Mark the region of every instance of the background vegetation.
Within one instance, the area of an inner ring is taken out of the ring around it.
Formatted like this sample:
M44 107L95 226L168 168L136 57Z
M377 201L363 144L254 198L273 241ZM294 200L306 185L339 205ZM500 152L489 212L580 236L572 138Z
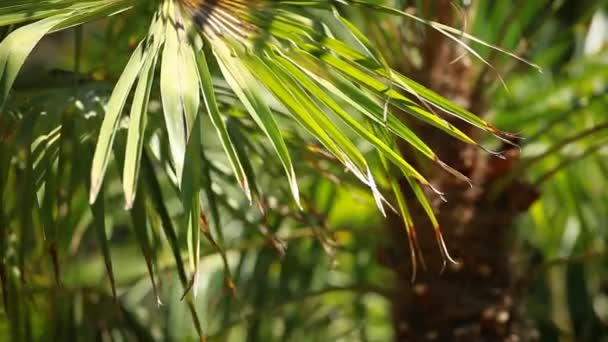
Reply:
M608 8L605 1L351 1L339 2L273 1L271 10L251 9L253 27L274 37L243 50L235 39L206 32L203 39L180 37L178 21L190 35L189 11L172 11L173 1L38 1L10 0L0 5L0 200L0 272L4 309L0 314L0 336L6 340L198 340L202 334L210 340L371 341L400 340L405 326L399 311L403 299L435 283L450 282L459 266L450 264L443 275L441 243L426 244L424 234L441 225L450 255L477 273L453 284L482 292L483 284L507 276L518 319L501 316L498 307L485 306L470 319L497 338L594 341L608 339L608 258L606 254L608 231L608 120L606 116L608 71ZM454 194L469 191L464 176L473 179L473 189L484 189L484 202L471 215L490 218L474 227L476 239L459 241L428 178L450 204L463 204L457 215L466 215L466 200ZM30 22L50 24L11 88L16 62L27 44L9 37ZM493 245L492 236L504 240L508 269L498 270L475 259L476 246ZM483 182L456 157L471 150L485 162ZM139 70L126 66L142 38L144 52ZM444 335L424 325L411 339L435 339ZM131 69L133 85L122 90L122 107L116 88ZM410 233L422 234L419 255L402 222ZM442 301L458 303L457 292L444 291ZM424 316L441 330L441 314ZM509 234L493 233L505 220ZM444 122L448 112L465 121ZM289 69L287 61L297 61L301 69ZM525 58L531 66L495 47ZM428 212L432 207L439 216L438 224ZM482 149L502 151L502 159ZM432 134L419 121L434 124ZM405 11L393 13L380 4Z

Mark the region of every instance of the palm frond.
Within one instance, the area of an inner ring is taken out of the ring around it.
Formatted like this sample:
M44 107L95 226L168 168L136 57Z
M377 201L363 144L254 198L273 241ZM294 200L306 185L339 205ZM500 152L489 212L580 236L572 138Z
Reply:
M396 138L412 146L419 154L465 183L469 179L438 158L437 154L398 117L401 111L459 141L481 147L480 143L435 112L447 113L467 124L504 140L511 136L391 68L383 55L343 12L344 7L358 7L421 22L464 45L458 35L483 46L496 48L460 31L367 1L347 0L339 4L332 1L163 0L156 3L147 34L136 46L108 98L90 102L95 124L77 122L86 127L76 136L65 135L68 109L60 108L42 127L20 123L7 139L6 152L26 151L24 181L30 185L21 203L8 203L7 212L19 211L23 236L28 237L32 229L68 225L57 211L64 203L78 220L94 220L114 294L118 293L107 240L108 213L124 207L136 230L136 239L146 261L147 270L158 302L158 265L154 265L154 240L164 235L198 333L204 335L201 321L195 309L204 238L221 254L226 279L230 279L229 260L224 250L219 211L227 211L246 227L257 227L280 250L275 234L282 220L271 218L287 211L296 221L311 224L322 247L331 254L332 244L315 219L298 211L315 207L301 195L300 184L309 185L306 176L296 177L298 168L313 169L304 156L324 161L323 175L345 181L353 179L365 185L381 212L388 202L381 190L385 184L395 192L399 213L403 216L412 250L418 250L414 224L396 181L405 177L432 223L444 259L452 261L423 188L439 193L420 171L401 156ZM0 26L11 26L11 30L0 45L0 119L9 121L20 115L18 100L8 95L28 55L45 35L150 4L136 0L51 0L45 1L9 0L0 5ZM65 164L76 168L68 144L93 155L88 177L77 172L70 184L74 197L62 204L54 200L54 182L61 182ZM272 194L289 193L298 209L267 204ZM254 224L232 185L239 186L249 205L255 204L261 209ZM253 154L261 159L271 181L263 181L252 165ZM15 167L6 167L0 183L15 185ZM369 154L363 149L372 146L382 160L382 168L375 168ZM181 240L187 240L189 264L182 262ZM206 208L212 212L213 232L206 227ZM269 259L260 260L260 271L269 268ZM321 144L312 146L301 131ZM62 237L56 232L50 236L51 244ZM286 181L277 182L279 169ZM79 98L73 106L84 106ZM26 119L37 122L35 115ZM162 114L152 108L161 107ZM124 217L112 218L122 222Z

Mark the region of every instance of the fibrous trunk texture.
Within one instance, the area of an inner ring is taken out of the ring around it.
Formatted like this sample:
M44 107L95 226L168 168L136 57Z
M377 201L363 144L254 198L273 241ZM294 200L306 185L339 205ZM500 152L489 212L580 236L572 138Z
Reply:
M409 191L406 183L401 185L412 207L416 229L427 267L427 271L418 271L415 281L411 281L412 271L402 219L396 216L390 219L387 229L390 243L381 252L381 258L397 275L397 289L391 303L396 341L526 341L534 339L534 330L527 324L523 308L522 294L517 285L521 275L517 273L519 260L513 242L513 223L519 213L527 209L536 197L536 191L525 183L514 181L495 194L491 191L496 183L517 161L518 149L504 146L506 159L502 160L478 148L459 143L442 133L428 127L415 126L418 134L433 147L440 157L473 180L473 188L438 170L429 170L431 182L445 193L446 203L436 197L432 201L450 253L460 264L446 264L442 272L443 259L436 242L432 227L422 209L417 207L415 197ZM422 52L426 64L413 75L417 81L478 114L487 109L483 102L483 88L478 85L479 72L455 44L437 33L427 32ZM454 10L449 1L437 1L432 16L436 20L450 24ZM401 149L406 157L411 156L411 151L405 146ZM477 132L459 125L466 132L475 137ZM411 75L413 70L402 70Z
M388 229L394 243L387 252L392 262L391 266L397 274L398 287L392 302L396 341L522 341L531 340L533 334L525 323L525 317L522 312L522 296L517 285L520 276L517 272L518 258L512 242L512 223L519 210L503 199L490 202L483 186L477 185L473 188L457 186L443 188L448 199L447 203L437 202L436 209L441 226L451 254L460 264L447 264L441 273L443 259L439 252L432 229L421 209L416 210L414 219L421 223L416 228L427 267L426 271L418 273L415 282L411 281L411 266L408 252L405 248L404 231L399 217L393 218ZM414 204L415 200L412 196L410 203Z

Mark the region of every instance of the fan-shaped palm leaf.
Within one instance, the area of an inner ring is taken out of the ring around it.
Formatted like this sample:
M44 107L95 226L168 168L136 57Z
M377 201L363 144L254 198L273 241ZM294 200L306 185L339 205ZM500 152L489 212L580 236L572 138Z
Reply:
M340 4L330 1L162 0L153 15L147 36L137 45L116 84L105 108L105 114L98 136L90 174L89 203L96 204L111 159L122 154L122 185L127 208L141 211L144 204L136 202L141 183L140 178L144 179L174 252L183 285L187 287L171 219L163 208L161 191L150 162L146 161L148 110L151 95L156 89L156 71L160 68L160 96L172 169L168 172L177 189L187 219L192 279L196 288L200 243L201 197L206 196L209 202L215 194L207 175L201 172L201 163L209 161L203 151L203 125L207 117L212 124L236 180L250 202L261 201L242 141L222 111L220 97L229 94L244 110L269 142L286 176L291 195L299 207L301 202L294 165L297 161L290 153L287 139L280 126L277 112L285 113L313 137L351 174L368 187L381 211L385 201L374 176L383 175L396 191L397 173L406 178L432 221L443 256L449 257L437 223L421 187L427 187L437 192L423 175L402 157L395 144L395 137L402 139L422 155L455 176L467 181L466 177L440 160L430 147L398 118L396 111L402 111L425 123L436 127L454 138L470 144L479 144L433 111L439 110L500 138L507 135L483 120L391 69L381 54L341 12L340 6L359 6L420 21L458 41L457 32L478 43L482 42L446 26L422 20L403 12L361 1L347 0ZM0 43L0 109L6 104L9 92L27 56L45 34L71 27L125 11L147 2L134 0L85 1L67 0L32 1L28 0L9 0L0 5L0 26L19 26ZM353 140L353 132L374 147L384 162L384 171L371 170L370 163ZM415 233L405 202L397 195L398 207L407 224L411 245L415 246ZM122 123L129 127L125 144L114 144ZM212 77L220 74L228 86L228 90ZM124 106L130 104L129 116L123 116ZM133 215L140 222L146 221L141 214ZM149 248L142 240L142 248L147 255ZM356 42L355 47L345 43L346 39ZM101 215L96 211L96 220L103 222Z

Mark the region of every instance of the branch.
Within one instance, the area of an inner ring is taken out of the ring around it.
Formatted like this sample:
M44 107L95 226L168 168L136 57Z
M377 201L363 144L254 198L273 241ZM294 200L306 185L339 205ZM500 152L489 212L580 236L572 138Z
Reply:
M582 100L577 101L571 108L565 111L552 119L548 122L541 128L529 137L527 137L523 143L527 145L532 142L543 136L547 133L556 125L567 119L572 115L578 112L587 108L595 102L608 99L606 92L599 92L601 93L594 94L586 99L585 105L583 105Z
M608 128L608 121L601 124L585 130L564 139L558 142L542 153L522 161L506 176L493 187L490 198L494 198L499 194L510 184L533 165L554 153L559 152L564 147L572 143L576 142Z
M533 164L554 153L560 151L564 147L572 143L579 141L605 129L608 129L608 121L601 124L588 129L578 133L574 135L564 139L558 142L552 146L546 151L538 155L525 160L521 162L519 166L514 172L517 176L522 173Z
M564 160L556 166L543 174L537 178L537 180L533 182L533 186L536 187L540 186L543 183L548 180L560 171L583 159L604 147L606 147L608 142L607 140L603 140L599 143L593 145L586 150L582 153L573 157Z

